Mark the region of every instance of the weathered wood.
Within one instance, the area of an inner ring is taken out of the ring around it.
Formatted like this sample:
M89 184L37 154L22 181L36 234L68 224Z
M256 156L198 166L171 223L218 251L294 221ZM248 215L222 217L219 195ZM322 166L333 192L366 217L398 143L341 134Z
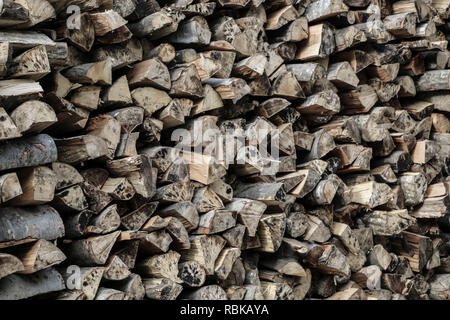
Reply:
M323 58L331 54L335 49L335 44L333 31L331 25L324 23L326 24L319 24L309 27L308 32L309 36L306 42L300 44L296 55L296 59L306 61L318 58Z
M60 273L59 273L53 268L49 268L30 275L11 275L0 280L0 298L3 300L15 300L24 299L51 292L59 291L65 289L64 281Z
M121 232L118 231L105 235L91 237L84 239L79 240L75 240L69 244L65 251L67 254L69 260L82 266L99 265L105 264L108 258L110 252L116 240L120 233Z
M214 270L215 262L224 246L225 246L226 242L223 238L217 235L199 235L197 236L192 236L190 239L191 245L190 249L181 252L181 261L190 261L190 260L198 262L201 266L205 268L207 275L214 275Z
M33 167L34 168L22 169L16 172L22 189L22 194L9 202L8 204L17 206L34 205L44 204L53 200L55 188L57 183L56 174L49 168L43 166Z
M53 240L64 236L64 227L63 222L58 213L58 212L48 205L39 205L41 206L36 206L20 208L12 207L1 207L0 210L1 213L0 218L1 223L0 234L0 241L7 241L20 240L28 238L42 239L49 240ZM18 220L23 223L19 224L13 222Z
M1 253L0 256L0 279L20 271L24 271L24 267L23 264L20 259L10 254L5 253Z

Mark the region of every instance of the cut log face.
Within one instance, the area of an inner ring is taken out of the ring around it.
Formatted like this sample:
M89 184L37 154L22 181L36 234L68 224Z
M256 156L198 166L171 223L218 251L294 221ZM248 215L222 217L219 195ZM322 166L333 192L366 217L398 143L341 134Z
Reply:
M24 270L24 268L23 264L20 259L10 254L5 253L1 253L0 256L1 267L0 270L0 279L5 277L11 274Z
M65 289L64 281L60 273L53 268L48 268L46 269L31 275L11 275L0 280L1 295L0 296L1 300L20 300L47 293L59 291Z
M22 194L9 202L10 205L19 205L19 206L44 204L53 200L55 188L57 183L56 175L52 170L47 167L41 166L19 170L17 174L22 190Z
M106 263L107 259L112 248L116 240L120 233L121 232L117 231L112 233L105 235L91 237L84 239L76 240L69 244L66 250L69 260L81 266L96 265L102 265Z
M13 247L9 250L14 253L15 256L21 260L24 267L23 270L18 271L18 273L23 274L31 274L41 270L45 269L54 265L59 264L66 259L66 257L63 252L59 249L52 243L46 240L40 239L38 241L21 245L16 247Z
M306 61L319 58L323 58L327 56L332 53L335 49L335 44L333 30L329 24L318 24L316 25L310 26L308 32L309 36L308 40L300 45L297 52L296 57L297 60L302 60Z
M157 58L152 58L139 63L134 65L132 70L127 74L128 82L131 87L146 86L153 86L160 89L166 90L170 90L171 86L170 80L171 78L166 65Z

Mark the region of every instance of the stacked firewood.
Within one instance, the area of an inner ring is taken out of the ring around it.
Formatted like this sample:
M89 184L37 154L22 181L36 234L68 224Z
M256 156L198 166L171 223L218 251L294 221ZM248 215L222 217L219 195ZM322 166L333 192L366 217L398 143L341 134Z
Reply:
M249 300L272 299L372 299L450 299L450 52L450 0L197 0L3 0L0 7L0 299L63 299L67 300L216 299Z

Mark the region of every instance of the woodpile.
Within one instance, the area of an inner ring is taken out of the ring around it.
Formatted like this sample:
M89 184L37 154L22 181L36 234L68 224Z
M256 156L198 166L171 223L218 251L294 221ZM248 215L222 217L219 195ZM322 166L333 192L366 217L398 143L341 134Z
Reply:
M157 299L300 300L304 299L357 300L450 299L450 50L450 0L197 0L0 0L0 299L125 300Z

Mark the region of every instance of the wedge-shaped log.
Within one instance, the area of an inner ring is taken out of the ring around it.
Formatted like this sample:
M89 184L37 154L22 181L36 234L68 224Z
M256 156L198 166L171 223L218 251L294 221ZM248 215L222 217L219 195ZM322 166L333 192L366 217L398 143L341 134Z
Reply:
M133 68L128 72L127 76L130 87L147 86L147 85L156 87L157 88L165 90L170 90L171 86L171 77L168 70L167 66L157 58L152 58L133 65Z
M55 140L56 145L58 150L58 161L59 161L71 164L76 164L81 162L98 158L108 155L108 146L106 141L102 138L98 136L89 134L85 135L69 138Z
M283 214L267 214L262 216L259 223L258 228L258 235L261 241L261 247L257 249L259 251L272 253L277 251L281 245L282 241L286 228L286 217L283 212Z
M311 115L332 115L340 112L341 106L339 96L331 90L326 90L312 95L308 97L302 104L295 108L302 114Z
M206 19L201 16L196 16L184 22L178 27L177 31L168 37L168 41L175 44L203 45L208 45L210 42L212 33L209 29Z
M310 26L308 31L309 37L304 43L300 43L296 55L295 60L301 60L306 61L315 59L319 58L323 58L329 55L335 51L335 47L334 34L331 25L324 23L326 24L319 24Z
M352 195L351 198L353 202L357 203L373 208L379 206L388 202L392 196L392 192L390 187L386 184L374 182L374 181L357 184L350 187Z
M333 275L337 275L345 277L349 277L351 273L350 266L345 255L333 244L326 244L321 246L323 250L322 255L308 257L306 260L312 267L320 271L321 273Z
M181 261L194 261L198 262L201 266L205 268L207 275L214 275L215 262L226 243L226 241L221 237L217 235L199 235L197 236L193 236L190 238L191 244L191 248L187 250L181 251Z
M298 12L297 11L294 6L290 5L292 6L287 6L276 11L275 11L268 15L267 20L265 27L265 30L275 30L280 28L290 22L298 18L299 16Z
M80 290L85 296L87 300L94 300L100 284L105 268L103 267L80 267L72 265L67 268L61 269L61 273L66 283L76 288L76 290ZM73 275L73 267L78 267L80 271L79 278L77 279L70 279L70 276Z
M24 270L24 267L20 259L10 254L4 253L0 253L0 279L20 271Z
M15 300L24 299L43 294L57 291L64 290L65 286L63 278L60 273L53 268L49 268L30 275L11 275L0 280L0 299L5 300Z
M416 222L415 218L409 215L406 209L401 210L381 211L373 211L369 214L365 215L362 219L365 225L373 230L374 235L387 236L391 236L400 234L404 230L405 230Z
M37 205L52 201L54 196L54 193L57 182L55 173L47 167L41 166L22 169L16 172L22 188L23 193L8 203L11 205L19 206L32 205Z
M0 125L0 141L5 140L7 140L17 138L22 136L21 133L20 129L16 126L15 122L8 114L3 108L0 108L0 118L1 116Z
M177 97L184 97L196 99L203 98L205 93L202 85L200 76L195 65L191 64L188 66L184 66L171 70L170 77L171 81L170 94Z
M449 90L450 90L450 70L433 70L431 71L426 71L416 82L416 89L418 92L425 91Z

